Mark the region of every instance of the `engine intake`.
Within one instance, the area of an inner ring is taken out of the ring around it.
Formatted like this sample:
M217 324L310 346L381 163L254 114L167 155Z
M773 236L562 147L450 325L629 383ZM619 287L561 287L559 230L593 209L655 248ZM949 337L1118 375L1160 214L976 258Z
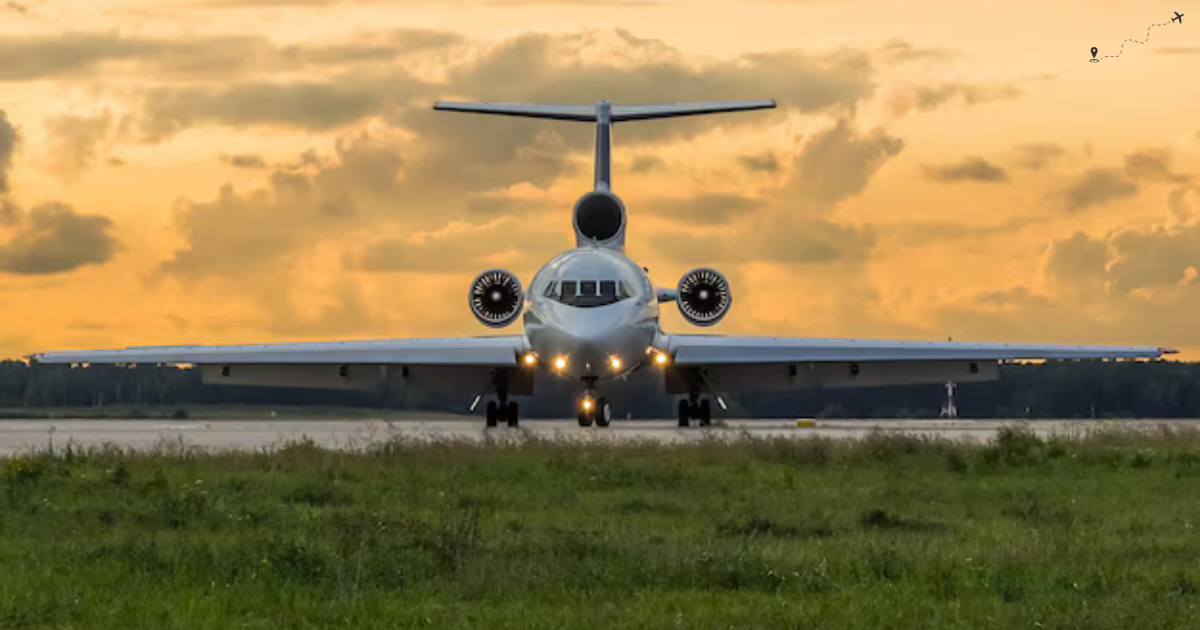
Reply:
M521 313L524 302L524 295L521 283L515 275L506 270L490 270L482 273L472 281L469 297L470 308L478 320L486 326L498 328L511 324Z
M622 242L625 225L625 208L621 200L614 194L604 191L593 191L583 196L577 201L574 212L574 223L577 236L589 242L601 243Z
M732 297L729 283L721 273L709 268L700 268L688 272L680 280L677 290L677 304L683 316L689 323L699 326L710 326L719 322L726 314L731 307Z

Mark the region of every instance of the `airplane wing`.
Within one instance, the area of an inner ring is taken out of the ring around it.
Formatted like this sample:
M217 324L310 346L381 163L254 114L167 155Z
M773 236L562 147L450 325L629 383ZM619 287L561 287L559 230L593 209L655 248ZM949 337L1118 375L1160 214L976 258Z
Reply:
M664 348L673 358L674 369L667 373L668 393L685 393L696 384L696 375L707 382L701 384L718 391L746 391L813 387L818 388L921 384L925 383L986 381L999 378L999 361L1011 360L1128 358L1157 358L1175 351L1145 346L1083 346L994 343L906 341L866 339L835 339L700 335L669 335Z
M30 359L41 364L143 364L194 365L200 368L204 383L215 384L362 390L374 390L387 385L404 387L418 385L433 389L456 389L469 393L493 390L497 376L509 377L509 393L524 394L526 379L532 388L532 379L527 371L517 370L520 355L530 349L523 335L451 338L389 339L385 340L219 346L160 346L102 350L49 352L31 355Z

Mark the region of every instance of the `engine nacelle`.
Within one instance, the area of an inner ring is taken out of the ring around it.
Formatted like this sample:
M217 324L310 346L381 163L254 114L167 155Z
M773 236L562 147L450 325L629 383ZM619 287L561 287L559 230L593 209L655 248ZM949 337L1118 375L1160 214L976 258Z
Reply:
M700 268L687 272L681 279L677 288L677 304L683 316L689 323L699 326L710 326L719 322L729 310L732 302L732 294L728 280L721 273L709 268Z
M619 250L623 249L624 244L626 213L624 205L620 198L608 191L592 191L581 197L575 205L573 221L578 246L599 245Z
M473 313L480 322L487 326L497 328L509 325L520 316L524 303L524 292L519 279L509 271L494 269L482 273L472 282L469 294L469 304Z

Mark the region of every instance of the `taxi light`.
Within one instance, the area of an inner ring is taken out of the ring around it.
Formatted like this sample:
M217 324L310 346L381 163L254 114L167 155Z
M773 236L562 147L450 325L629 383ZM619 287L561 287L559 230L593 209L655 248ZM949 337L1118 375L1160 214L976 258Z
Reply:
M594 404L593 400L590 398L584 398L581 403L582 408L587 411L591 410Z
M566 357L560 356L555 359L554 364L555 370L562 371L566 369L567 363Z
M530 352L524 355L523 360L524 365L528 367L532 367L536 365L537 361L537 357L535 353Z
M661 367L666 366L669 361L669 357L666 353L662 352L657 352L654 359L655 364Z
M622 369L623 365L622 359L618 356L611 356L609 362L611 367L614 371L618 371Z

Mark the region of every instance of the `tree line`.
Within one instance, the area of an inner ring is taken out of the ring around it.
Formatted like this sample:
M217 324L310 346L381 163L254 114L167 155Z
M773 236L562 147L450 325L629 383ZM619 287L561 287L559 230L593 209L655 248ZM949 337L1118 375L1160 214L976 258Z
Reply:
M142 365L131 368L95 365L87 368L0 361L0 408L68 407L158 407L206 405L242 405L384 407L465 413L476 393L467 391L458 396L428 395L417 392L348 392L284 388L235 387L203 385L198 370ZM1038 364L1004 364L999 381L961 385L956 392L956 403L961 417L993 418L1200 418L1200 363L1156 361L1055 361ZM734 394L725 400L732 406L727 415L735 417L903 418L937 416L945 399L945 387L933 385ZM664 394L653 370L647 370L601 388L619 417L672 417L675 401ZM524 417L562 417L571 415L579 385L549 376L536 379L537 397L519 399Z

